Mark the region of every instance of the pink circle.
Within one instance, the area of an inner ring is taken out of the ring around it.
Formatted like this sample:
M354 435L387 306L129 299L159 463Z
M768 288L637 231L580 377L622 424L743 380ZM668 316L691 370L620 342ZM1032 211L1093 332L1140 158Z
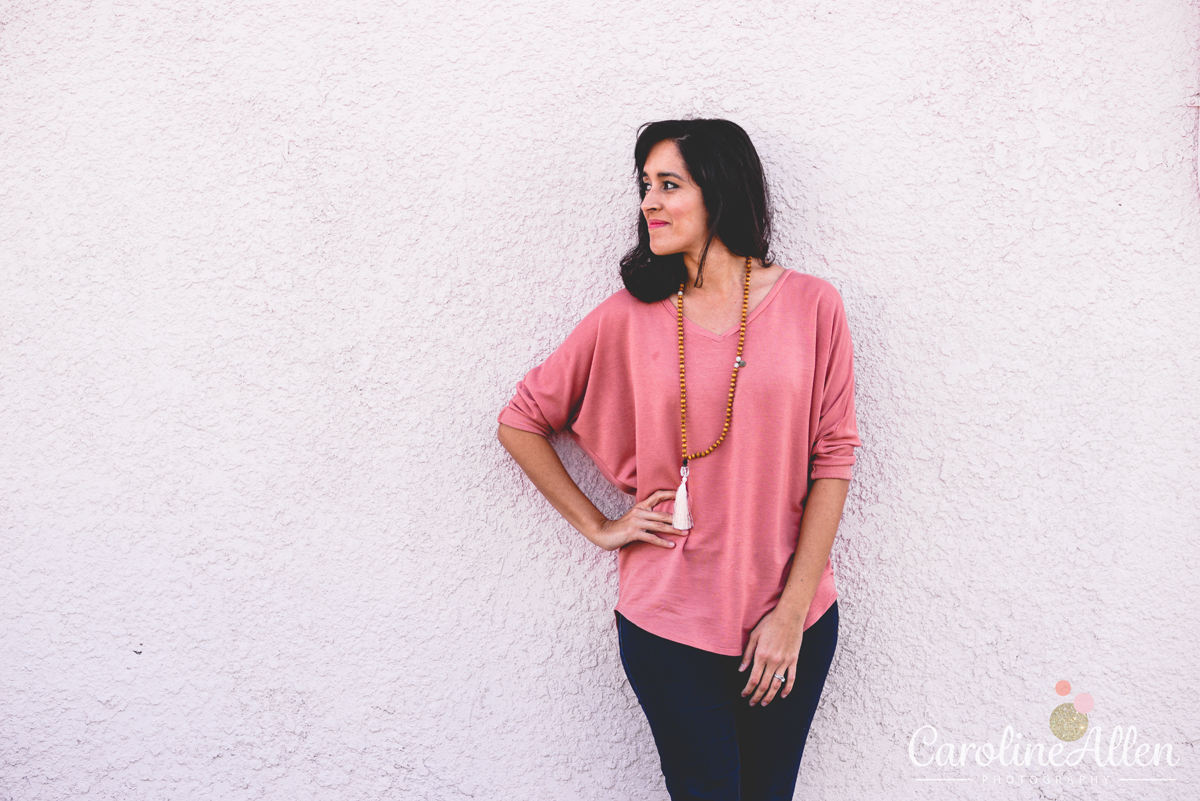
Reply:
M1071 687L1070 682L1065 680L1060 680L1055 686L1056 693L1062 696L1069 694Z
M1087 715L1094 707L1094 699L1089 693L1079 693L1074 700L1074 706L1077 712Z

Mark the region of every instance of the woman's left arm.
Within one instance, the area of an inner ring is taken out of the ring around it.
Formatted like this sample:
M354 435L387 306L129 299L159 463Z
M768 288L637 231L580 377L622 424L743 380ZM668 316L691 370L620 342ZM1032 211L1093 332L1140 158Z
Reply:
M750 706L761 700L763 706L770 702L782 685L773 675L786 672L787 681L780 697L786 697L794 684L797 662L803 635L803 625L831 551L848 493L849 480L828 478L814 479L810 488L800 526L799 542L787 583L775 608L766 614L751 633L740 670L744 670L752 659L754 664L743 697L753 692Z
M754 663L743 696L752 693L751 706L760 700L764 706L782 689L782 696L788 695L793 687L803 632L803 626L831 551L848 492L851 468L855 462L854 449L862 444L858 435L854 407L853 346L841 297L831 285L823 284L815 315L815 351L813 403L820 409L809 452L811 481L800 525L799 539L787 583L775 608L763 616L750 634L740 670ZM774 678L775 674L785 675L784 683Z
M776 608L803 624L830 555L835 536L841 520L850 482L843 479L824 478L814 480L809 492L801 522L798 547L788 579Z

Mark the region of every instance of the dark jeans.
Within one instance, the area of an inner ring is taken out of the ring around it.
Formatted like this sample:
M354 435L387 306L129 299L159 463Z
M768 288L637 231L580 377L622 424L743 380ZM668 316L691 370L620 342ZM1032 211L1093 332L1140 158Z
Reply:
M778 690L769 705L749 707L751 695L741 697L752 668L738 672L742 657L713 653L666 639L645 631L617 612L619 649L626 676L646 715L659 752L662 771L672 801L707 799L714 801L792 801L806 738L835 652L838 630L837 601L804 633L792 692L784 699Z

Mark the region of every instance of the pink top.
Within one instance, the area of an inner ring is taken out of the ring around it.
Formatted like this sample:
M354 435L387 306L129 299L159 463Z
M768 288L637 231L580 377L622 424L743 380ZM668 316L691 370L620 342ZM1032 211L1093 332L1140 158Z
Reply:
M677 543L673 550L639 541L618 549L619 597L615 609L643 629L664 638L720 654L743 655L751 630L777 603L789 577L810 478L850 479L859 440L855 420L852 346L841 296L828 281L786 269L748 318L729 435L710 455L689 461L688 492L694 527L687 536L661 534ZM641 501L657 490L678 488L681 462L680 403L675 295L647 305L622 288L593 309L544 362L530 370L497 420L505 425L547 436L566 429L611 483ZM740 323L719 336L684 318L689 451L702 451L716 441L723 427ZM837 598L831 561L827 561L803 628L814 624ZM655 508L670 513L674 502L668 499Z

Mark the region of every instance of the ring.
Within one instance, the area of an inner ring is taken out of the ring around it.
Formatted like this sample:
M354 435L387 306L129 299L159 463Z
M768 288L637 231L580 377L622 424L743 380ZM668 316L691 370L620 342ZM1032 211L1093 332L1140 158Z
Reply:
M775 678L781 681L781 682L786 680L785 676L781 676L778 674L773 674L774 678Z

